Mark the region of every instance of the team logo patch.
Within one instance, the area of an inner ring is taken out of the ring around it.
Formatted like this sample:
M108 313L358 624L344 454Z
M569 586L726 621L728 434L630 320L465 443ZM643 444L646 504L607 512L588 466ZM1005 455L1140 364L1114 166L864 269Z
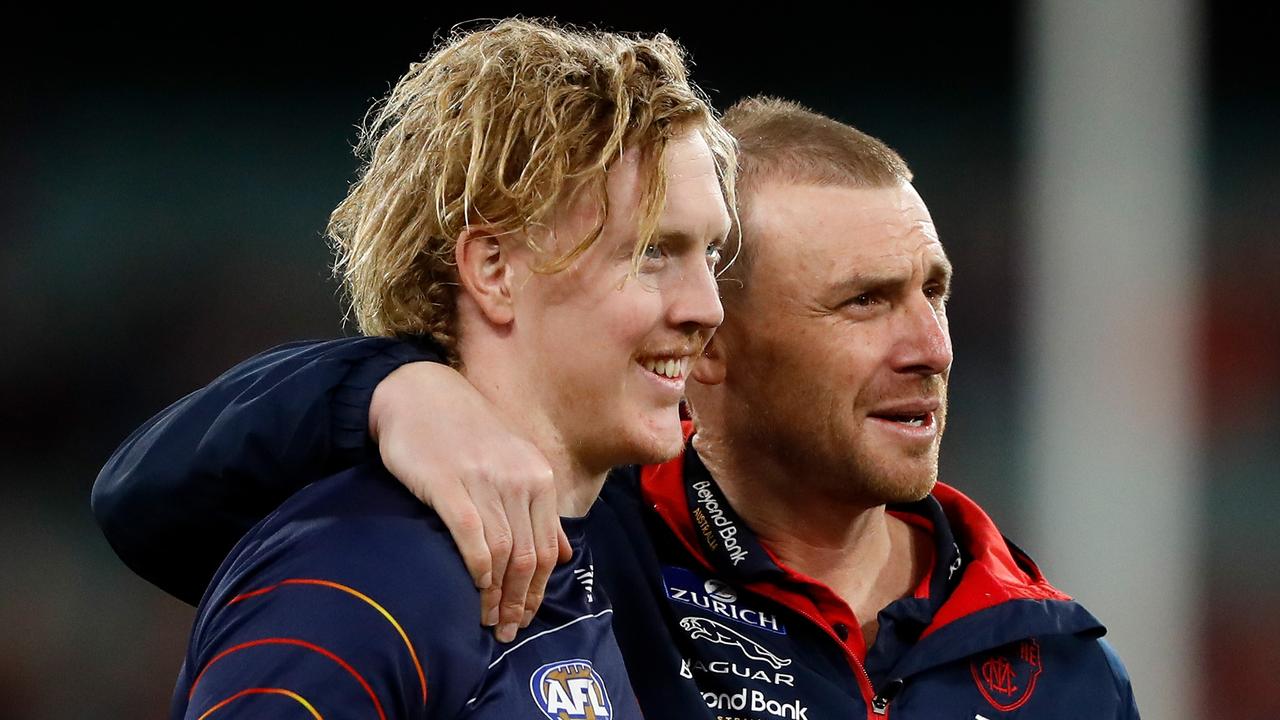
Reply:
M980 692L993 707L1001 711L1011 711L1021 707L1031 698L1038 678L1043 668L1039 643L1034 639L1030 639L1005 646L972 661L970 665L971 672Z
M534 700L549 720L603 720L612 716L612 707L602 678L588 661L580 659L545 664L532 674L530 682L530 689Z

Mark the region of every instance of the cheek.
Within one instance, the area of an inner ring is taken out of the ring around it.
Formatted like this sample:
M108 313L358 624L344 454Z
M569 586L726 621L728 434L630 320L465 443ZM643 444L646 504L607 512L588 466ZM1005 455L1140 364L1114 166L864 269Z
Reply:
M625 287L620 290L615 287L607 294L596 297L594 303L580 306L571 316L575 321L580 347L573 349L597 357L600 361L612 364L622 361L629 363L634 355L657 342L650 340L661 323L662 313L661 295L638 288ZM627 286L634 286L635 282L628 282Z
M848 328L827 326L795 336L793 343L795 347L793 363L799 368L800 377L807 382L819 385L846 395L859 390L867 384L871 373L876 364L877 348L874 338L863 332L850 332Z
M850 423L857 424L864 410L879 398L882 378L877 375L878 359L875 342L861 333L841 333L838 328L826 328L824 332L797 339L797 344L803 343L804 352L796 356L787 374L792 377L796 387L788 392L796 403L804 404L815 417L820 417L823 427L814 428L815 432L846 438L851 429Z

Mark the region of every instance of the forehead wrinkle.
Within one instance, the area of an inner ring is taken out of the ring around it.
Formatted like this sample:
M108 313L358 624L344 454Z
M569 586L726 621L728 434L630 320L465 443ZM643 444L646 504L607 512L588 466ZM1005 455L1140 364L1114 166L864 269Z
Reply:
M837 288L868 287L907 284L919 269L923 269L924 279L939 278L951 279L953 268L940 242L930 239L919 244L911 254L888 251L874 256L862 255L851 258L848 266L842 268L837 266L830 267L838 277L833 284Z

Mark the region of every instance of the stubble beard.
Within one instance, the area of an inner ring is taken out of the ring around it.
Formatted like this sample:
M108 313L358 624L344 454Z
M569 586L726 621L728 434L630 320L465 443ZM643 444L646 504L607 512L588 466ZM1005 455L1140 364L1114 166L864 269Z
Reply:
M824 500L846 506L868 507L921 500L931 492L938 479L938 461L941 436L945 426L946 407L945 400L935 413L934 421L938 424L938 437L928 447L904 454L883 443L877 446L870 442L872 428L847 429L848 419L830 418L817 428L811 423L789 421L775 408L758 408L752 419L738 419L735 437L742 438L751 452L772 455L776 465L786 471L787 492L810 492Z

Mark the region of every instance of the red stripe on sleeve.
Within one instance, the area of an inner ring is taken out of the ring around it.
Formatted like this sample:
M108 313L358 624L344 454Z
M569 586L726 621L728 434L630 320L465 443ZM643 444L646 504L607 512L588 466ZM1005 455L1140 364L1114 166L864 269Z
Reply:
M196 678L189 693L188 699L194 696L197 687L204 676L213 665L229 655L248 648L267 645L289 645L301 647L325 656L339 665L359 683L371 700L378 716L379 720L386 720L386 715L370 684L348 663L339 656L324 648L302 640L290 638L265 638L240 644L221 652L208 662Z

